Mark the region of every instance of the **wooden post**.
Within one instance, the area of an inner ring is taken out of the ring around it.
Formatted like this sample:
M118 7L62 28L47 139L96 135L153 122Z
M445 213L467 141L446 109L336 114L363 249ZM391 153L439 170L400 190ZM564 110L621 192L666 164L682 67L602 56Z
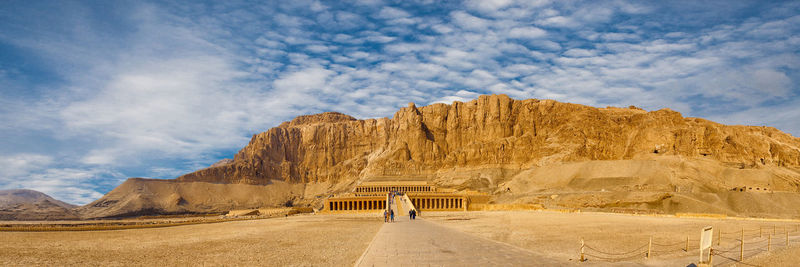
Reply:
M743 253L744 249L743 248L744 242L743 227L741 231L740 246L740 262L743 261Z
M645 257L649 259L651 256L652 240L652 236L650 236L648 247L647 257Z
M708 262L709 266L713 266L713 246L711 249L710 247Z
M584 249L585 245L584 240L585 239L581 238L581 242L580 255L580 262L584 262L585 261L584 254Z
M688 252L689 242L689 236L687 236L686 239L685 247L685 251Z

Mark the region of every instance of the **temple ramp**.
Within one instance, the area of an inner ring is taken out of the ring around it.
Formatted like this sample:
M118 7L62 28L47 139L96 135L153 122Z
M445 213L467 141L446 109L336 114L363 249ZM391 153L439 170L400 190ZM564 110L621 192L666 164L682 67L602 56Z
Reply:
M558 266L570 263L546 257L542 254L499 242L475 236L419 218L413 221L409 220L408 216L396 216L395 223L387 223L383 225L360 259L356 262L355 266L511 266ZM392 207L397 212L407 211L399 201L395 201Z

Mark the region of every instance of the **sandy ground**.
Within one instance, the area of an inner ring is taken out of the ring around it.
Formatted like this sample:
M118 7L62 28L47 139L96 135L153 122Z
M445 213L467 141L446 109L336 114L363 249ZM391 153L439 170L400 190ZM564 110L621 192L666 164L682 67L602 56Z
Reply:
M744 264L739 264L739 266L797 266L797 262L800 257L800 247L793 247L793 248L767 253L744 261Z
M184 265L351 266L365 250L384 222L375 214L318 215L306 214L287 217L147 229L71 232L0 232L0 266L19 265L91 266L146 265ZM746 242L759 242L760 235L776 231L772 252L748 252L743 264L715 256L714 265L767 266L792 266L800 254L800 232L796 232L799 222L639 216L601 213L564 213L545 211L488 211L484 212L423 212L421 217L438 224L471 234L546 254L560 260L577 262L581 237L590 247L608 252L643 251L653 236L652 259L644 259L644 254L636 253L621 265L685 266L697 262L700 229L708 225L725 233L716 248L738 251L737 238L745 230ZM784 226L790 232L792 245L787 249L780 243ZM609 262L590 255L591 251L587 250L588 264L609 265ZM690 240L689 252L683 251L688 236Z
M573 261L578 260L581 237L588 246L605 252L622 253L644 247L641 251L646 251L651 235L653 239L652 253L653 257L648 260L644 260L644 254L633 254L628 262L647 265L685 266L689 264L698 262L699 254L698 249L700 232L703 227L710 226L725 233L745 231L747 240L759 238L758 228L762 226L764 235L768 232L772 232L775 225L779 237L784 225L794 237L800 236L800 232L791 233L796 229L798 222L788 222L721 219L658 217L600 213L565 213L541 211L493 211L491 212L435 212L425 213L423 217L437 223L479 236L551 255L555 257ZM790 265L789 259L797 257L798 248L782 249L776 238L775 248L780 250L770 253L766 253L746 259L744 263L759 260L771 266ZM733 233L724 236L719 247L739 249ZM600 264L610 262L587 256L590 263ZM715 265L733 263L719 258L714 258ZM690 240L688 253L684 251L687 235ZM800 246L800 239L792 238L793 246ZM612 258L629 257L629 255L619 256L600 255Z
M30 266L34 265L67 266L82 265L98 266L139 265L156 266L173 265L246 265L277 266L308 265L323 266L351 266L364 251L383 223L380 217L361 215L297 215L284 218L280 218L146 229L74 232L0 232L0 266Z

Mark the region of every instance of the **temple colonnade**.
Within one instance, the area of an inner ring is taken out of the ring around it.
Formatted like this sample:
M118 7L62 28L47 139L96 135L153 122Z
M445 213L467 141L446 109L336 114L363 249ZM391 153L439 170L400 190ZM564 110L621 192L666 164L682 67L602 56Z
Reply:
M363 210L381 210L386 208L386 199L330 199L328 202L328 209L331 211L340 211Z
M418 185L420 186L413 185L408 186L360 186L356 187L355 192L360 193L378 193L398 191L401 192L433 192L436 190L432 186L426 185Z
M435 197L415 196L411 196L410 199L412 203L417 209L424 210L439 210L464 209L465 205L465 198L460 196L446 197Z

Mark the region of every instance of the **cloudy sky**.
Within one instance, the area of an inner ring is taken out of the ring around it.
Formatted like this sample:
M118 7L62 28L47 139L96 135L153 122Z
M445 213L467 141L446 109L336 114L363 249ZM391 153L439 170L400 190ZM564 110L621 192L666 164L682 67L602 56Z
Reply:
M505 0L465 1L274 1L255 3L251 1L165 2L125 1L6 1L0 2L0 189L31 188L75 204L86 204L114 188L128 177L171 178L233 156L253 135L299 115L335 110L361 118L392 116L395 110L411 101L420 104L471 100L480 94L506 94L516 99L539 98L603 107L635 105L651 111L668 107L687 116L702 117L728 124L769 125L800 137L800 1L521 1Z

